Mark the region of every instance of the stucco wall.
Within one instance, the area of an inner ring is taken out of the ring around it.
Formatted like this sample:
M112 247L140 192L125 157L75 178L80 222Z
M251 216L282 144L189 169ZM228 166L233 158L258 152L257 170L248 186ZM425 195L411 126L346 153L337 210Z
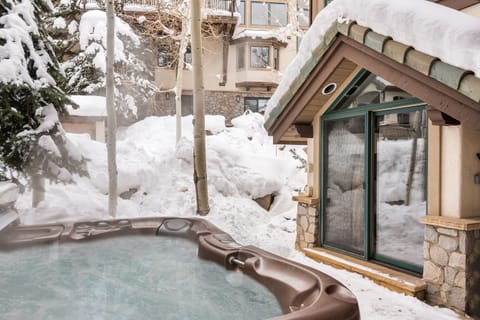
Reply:
M474 16L480 17L480 4L479 4L472 6L461 11Z
M441 175L440 179L441 187L441 204L440 215L452 217L460 217L460 199L461 195L460 184L461 144L461 128L458 126L454 126L450 127L443 127L441 133Z
M475 154L480 152L480 131L460 126L453 126L451 127L443 127L441 137L441 157L441 215L451 217L464 218L480 216L480 185L474 185L474 175L480 173L480 161Z
M461 182L461 199L460 203L461 213L461 217L476 217L480 216L480 185L474 183L474 177L476 174L480 174L480 159L477 158L477 153L480 153L480 130L476 130L464 127L462 127L462 146L461 155L462 159Z

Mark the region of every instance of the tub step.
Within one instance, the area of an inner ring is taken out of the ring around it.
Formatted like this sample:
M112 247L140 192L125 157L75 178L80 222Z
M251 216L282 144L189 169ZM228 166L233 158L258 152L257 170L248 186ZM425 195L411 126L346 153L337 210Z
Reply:
M397 292L423 300L425 296L426 285L425 281L420 278L370 262L358 259L322 248L302 248L303 252L309 257L317 261L342 269L358 273L391 290Z

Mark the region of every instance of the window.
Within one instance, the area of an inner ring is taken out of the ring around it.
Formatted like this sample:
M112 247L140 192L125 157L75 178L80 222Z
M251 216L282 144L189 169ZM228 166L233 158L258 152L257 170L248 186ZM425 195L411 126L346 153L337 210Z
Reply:
M251 6L251 24L256 25L287 26L287 4L283 3L274 3L264 2L252 1Z
M274 64L274 68L275 70L279 70L279 50L278 48L274 48L273 54Z
M239 46L237 50L237 69L241 69L245 68L245 47L243 46Z
M322 159L321 244L332 249L342 250L366 259L372 259L411 271L421 273L423 265L423 226L420 222L420 217L426 215L427 129L427 116L424 103L416 99L379 77L365 73L343 93L344 97L322 117ZM404 95L405 99L393 99Z
M265 111L269 99L267 98L247 97L245 98L244 99L244 111L249 110L253 112L257 112L261 113Z
M310 2L307 0L298 0L298 20L299 26L304 27L308 27L310 24Z
M186 49L184 56L184 68L190 68L188 67L192 65L192 57L191 48L189 45Z
M269 52L269 47L267 46L253 46L251 47L250 48L250 67L253 68L265 68L269 67L269 59L270 61Z
M165 50L165 48L160 48L158 54L158 66L167 68L172 67L172 66L174 62L174 58L172 54Z
M245 24L245 0L240 0L237 5L237 12L239 12L240 16L240 24L243 25Z

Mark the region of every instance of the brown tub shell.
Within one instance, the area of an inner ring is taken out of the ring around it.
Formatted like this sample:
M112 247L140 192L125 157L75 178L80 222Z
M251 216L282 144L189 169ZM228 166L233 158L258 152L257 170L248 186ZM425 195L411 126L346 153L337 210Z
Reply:
M347 319L351 320L360 319L359 308L355 296L339 282L319 271L270 253L253 246L243 246L235 242L232 237L205 220L196 218L187 218L164 217L158 218L123 219L81 222L70 224L56 224L29 226L10 226L0 232L0 250L9 250L21 246L28 246L41 243L92 240L97 238L136 234L149 234L161 236L179 236L188 238L198 243L198 256L224 266L228 270L240 271L258 281L271 291L277 299L284 314L269 320L292 320Z

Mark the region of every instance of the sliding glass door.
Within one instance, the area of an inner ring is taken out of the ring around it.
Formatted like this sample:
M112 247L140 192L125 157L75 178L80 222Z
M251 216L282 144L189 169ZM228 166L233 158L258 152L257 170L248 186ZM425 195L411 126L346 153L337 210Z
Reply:
M374 164L375 168L374 177L375 198L374 209L374 255L376 259L388 262L395 262L400 266L404 264L420 268L423 264L423 227L420 223L420 217L426 214L426 141L427 136L426 119L426 112L422 110L407 111L390 111L377 113L374 119Z
M327 247L416 272L421 272L423 263L423 227L420 223L420 217L426 215L427 119L425 108L420 102L410 99L408 104L401 101L372 104L348 109L336 110L325 115L322 122L322 161L321 244Z
M364 249L364 214L365 210L364 193L365 175L364 170L365 158L364 154L365 136L364 126L365 120L363 116L325 121L325 127L326 140L325 174L324 235L325 243L363 255Z

